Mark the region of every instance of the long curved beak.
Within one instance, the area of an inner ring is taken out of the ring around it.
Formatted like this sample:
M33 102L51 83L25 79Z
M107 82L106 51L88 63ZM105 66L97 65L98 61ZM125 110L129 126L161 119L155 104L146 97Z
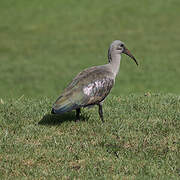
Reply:
M138 63L134 56L133 56L129 50L125 47L124 46L124 50L125 51L121 52L127 55L132 58L135 62L138 67Z

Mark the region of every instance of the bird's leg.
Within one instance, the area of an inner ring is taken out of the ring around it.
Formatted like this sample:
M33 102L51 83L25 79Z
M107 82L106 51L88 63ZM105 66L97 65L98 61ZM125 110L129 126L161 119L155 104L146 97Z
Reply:
M80 121L80 113L81 111L79 107L77 110L76 108L76 123L79 119Z
M99 108L99 115L103 123L104 123L103 115L102 104L103 103L100 103L98 104Z

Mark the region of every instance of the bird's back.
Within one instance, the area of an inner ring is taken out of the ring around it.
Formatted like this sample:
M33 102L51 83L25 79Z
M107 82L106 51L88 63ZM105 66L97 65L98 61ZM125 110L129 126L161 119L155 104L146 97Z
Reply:
M98 66L86 69L77 75L64 91L61 96L57 99L53 106L53 110L57 113L61 113L73 110L78 108L87 106L95 104L97 104L103 100L109 93L114 83L114 78L113 74L108 68L105 64L104 66Z

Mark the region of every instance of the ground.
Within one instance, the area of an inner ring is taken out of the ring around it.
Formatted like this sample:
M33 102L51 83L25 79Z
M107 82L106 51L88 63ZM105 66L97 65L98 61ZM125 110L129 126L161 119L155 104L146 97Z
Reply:
M2 179L13 178L35 178L40 179L44 177L48 178L52 177L68 179L76 178L81 179L85 177L88 179L102 178L109 179L125 179L151 179L155 178L162 179L178 179L180 175L180 147L179 140L180 134L179 130L180 124L180 97L172 95L154 94L149 93L141 96L133 95L116 97L111 95L104 104L104 115L105 123L102 123L98 115L98 108L96 107L89 109L83 109L81 116L81 120L77 123L75 121L75 112L68 113L60 116L50 114L50 105L51 99L44 98L39 100L23 98L5 101L0 106L1 125L0 140L1 147L0 152L0 176Z
M180 37L180 11L179 0L138 1L80 0L76 1L72 0L67 1L49 0L38 1L34 0L28 1L0 0L0 7L0 146L0 179L41 179L45 178L80 179L179 179L180 173L180 135L179 131L180 123L180 99L179 95L180 59L179 47ZM122 40L139 62L139 67L128 57L123 54L120 70L114 88L104 104L104 125L99 118L97 107L90 109L83 109L80 122L74 123L75 113L73 112L59 116L50 115L52 104L75 75L85 68L107 63L107 53L110 43L116 39Z

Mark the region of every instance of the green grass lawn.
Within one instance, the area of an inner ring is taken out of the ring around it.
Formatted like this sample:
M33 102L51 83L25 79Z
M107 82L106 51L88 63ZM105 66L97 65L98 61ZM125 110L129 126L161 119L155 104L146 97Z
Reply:
M125 42L127 46L138 60L140 64L138 68L129 58L123 55L120 72L117 78L116 85L112 93L118 95L133 93L143 93L148 91L179 94L180 85L179 81L180 73L180 55L179 51L180 33L180 11L179 0L170 0L146 1L142 0L136 1L113 1L105 0L91 1L57 0L43 0L42 2L34 0L28 1L20 0L16 1L12 0L1 0L0 5L0 91L0 97L15 97L23 95L32 97L43 96L50 96L56 98L65 87L79 71L91 66L103 64L107 62L107 51L110 43L115 39L119 39Z
M180 85L180 53L179 49L180 35L180 5L179 0L135 1L113 0L84 1L46 0L41 1L33 0L29 1L21 0L0 0L0 7L0 179L40 179L54 177L68 179L82 179L86 178L95 179L180 179L180 99L179 95ZM104 105L104 115L106 123L102 124L98 116L97 108L83 110L80 122L74 123L74 112L58 116L50 116L50 110L53 102L77 73L88 67L107 63L107 51L110 44L115 39L123 40L141 66L137 67L134 62L123 54L120 71L117 77L115 86Z
M0 179L17 178L40 179L54 177L58 177L61 179L85 179L158 179L178 179L180 175L180 133L179 129L180 125L180 96L156 94L149 94L139 96L135 95L123 96L118 97L110 96L104 104L104 111L105 123L102 123L98 115L97 108L83 109L81 116L81 121L74 123L75 116L74 112L58 116L56 115L50 115L50 111L51 99L43 98L39 100L24 98L1 102L0 107L0 130Z

